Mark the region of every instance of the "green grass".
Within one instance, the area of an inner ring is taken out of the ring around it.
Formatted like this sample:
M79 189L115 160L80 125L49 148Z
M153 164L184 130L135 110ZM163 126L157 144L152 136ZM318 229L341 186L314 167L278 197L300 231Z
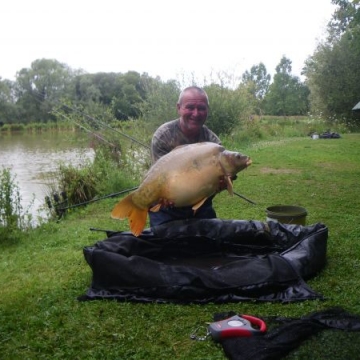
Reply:
M1 243L0 262L0 359L215 359L225 359L222 348L210 340L198 342L189 339L190 332L212 319L213 314L230 310L262 317L277 316L298 317L334 306L340 306L353 313L360 314L360 234L360 186L360 134L348 134L339 139L325 140L312 140L308 137L261 142L243 148L238 144L234 150L241 150L252 157L253 165L239 175L234 184L235 191L255 201L257 205L250 204L235 196L231 197L224 191L214 199L218 217L226 219L266 220L265 207L282 203L303 206L308 210L307 224L322 222L329 227L328 252L328 264L320 274L307 282L313 289L326 297L326 301L311 301L289 304L245 302L219 305L193 305L120 303L113 301L78 302L77 297L85 293L91 281L91 271L84 259L82 252L83 247L104 239L106 234L88 231L90 227L117 230L128 230L127 222L110 220L110 211L118 199L108 199L70 213L63 221L47 223L25 234L16 241ZM308 341L286 358L291 359L359 359L360 347L360 334L328 330Z

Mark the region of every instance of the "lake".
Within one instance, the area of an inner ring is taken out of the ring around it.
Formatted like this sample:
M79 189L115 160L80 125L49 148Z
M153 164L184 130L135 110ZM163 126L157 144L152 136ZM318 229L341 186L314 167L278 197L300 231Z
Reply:
M22 207L26 209L31 205L29 212L36 218L37 216L46 217L46 212L41 210L45 202L45 196L50 194L48 185L52 173L57 170L60 163L69 164L75 166L79 166L86 159L92 160L94 155L93 150L89 147L90 141L88 135L78 132L62 131L60 132L46 132L31 134L18 133L12 134L0 135L0 167L10 168L13 179L15 176L15 183L19 186Z

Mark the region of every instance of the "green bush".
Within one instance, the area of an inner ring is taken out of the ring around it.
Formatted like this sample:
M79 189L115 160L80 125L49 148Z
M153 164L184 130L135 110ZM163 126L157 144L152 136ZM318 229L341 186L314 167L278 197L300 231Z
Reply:
M102 197L134 187L143 171L143 167L136 168L133 164L135 164L135 157L138 152L120 146L116 148L100 142L94 142L93 146L95 153L94 161L88 159L84 161L81 167L77 167L63 163L59 164L58 169L49 183L47 201L53 216L62 216L68 207L73 208L80 204L86 204Z
M17 124L13 123L15 124L9 124L9 129L11 132L24 131L26 128L27 127L23 124Z
M24 212L21 203L21 199L19 187L15 182L15 178L12 177L10 170L6 168L2 168L0 175L0 239L3 240L11 239L22 231L30 227L31 221L31 215Z
M8 124L4 124L4 125L0 127L0 131L1 133L5 133L10 131L10 125Z
M252 114L253 110L250 104L248 92L243 89L231 90L224 86L214 84L206 87L204 87L209 97L210 107L209 116L206 125L219 136L228 134L237 126L247 119Z

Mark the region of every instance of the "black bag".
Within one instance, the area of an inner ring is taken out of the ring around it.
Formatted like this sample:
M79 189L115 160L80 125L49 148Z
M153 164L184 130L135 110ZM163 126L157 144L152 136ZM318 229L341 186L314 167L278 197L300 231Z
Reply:
M78 300L107 299L146 302L205 303L209 302L220 303L248 300L287 302L323 298L303 281L319 272L325 266L328 231L326 226L320 223L309 226L291 225L272 222L210 219L188 221L176 221L145 230L138 238L127 232L116 233L108 232L108 238L84 249L84 256L93 273L91 288Z

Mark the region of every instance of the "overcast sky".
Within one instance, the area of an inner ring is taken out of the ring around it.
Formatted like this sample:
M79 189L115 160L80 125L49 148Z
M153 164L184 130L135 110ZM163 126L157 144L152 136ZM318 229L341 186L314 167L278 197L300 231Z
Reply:
M103 0L99 1L61 0L9 0L0 2L0 78L14 80L17 71L31 67L31 62L40 58L55 59L75 69L82 69L87 72L125 72L134 70L140 73L146 72L151 76L160 76L163 80L178 79L185 74L193 74L199 78L221 71L239 75L262 61L272 75L283 54L292 61L293 74L299 76L305 60L314 50L319 39L324 37L326 25L335 9L330 0L182 0Z

